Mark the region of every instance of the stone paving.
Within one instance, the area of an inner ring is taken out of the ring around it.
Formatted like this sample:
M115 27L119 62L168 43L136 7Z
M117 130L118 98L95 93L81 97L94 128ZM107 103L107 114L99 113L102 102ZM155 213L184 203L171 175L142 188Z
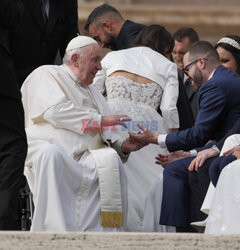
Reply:
M76 249L82 249L86 250L90 249L119 250L150 250L155 249L178 250L182 249L185 250L203 250L207 249L232 250L240 249L240 235L226 235L222 236L218 235L188 234L181 233L177 234L169 233L105 233L41 233L18 232L0 232L0 250L12 249L23 250L58 249L56 250L69 249L73 250Z

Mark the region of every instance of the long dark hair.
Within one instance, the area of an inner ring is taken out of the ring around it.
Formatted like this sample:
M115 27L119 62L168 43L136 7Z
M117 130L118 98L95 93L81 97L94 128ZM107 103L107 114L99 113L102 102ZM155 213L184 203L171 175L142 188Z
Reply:
M147 26L142 29L138 34L133 42L131 47L142 46L150 47L152 49L162 54L163 55L165 55L172 52L174 45L174 40L169 32L163 26L155 24L149 26Z

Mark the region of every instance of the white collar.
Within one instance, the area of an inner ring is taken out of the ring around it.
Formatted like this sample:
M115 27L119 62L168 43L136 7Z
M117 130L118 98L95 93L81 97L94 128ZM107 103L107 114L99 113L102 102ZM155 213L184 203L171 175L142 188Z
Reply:
M73 72L68 65L64 64L62 65L61 65L63 69L67 72L72 80L77 84L81 86L82 86L81 82L76 76Z
M208 79L209 80L212 78L214 73L216 69L214 69L212 73L210 75Z

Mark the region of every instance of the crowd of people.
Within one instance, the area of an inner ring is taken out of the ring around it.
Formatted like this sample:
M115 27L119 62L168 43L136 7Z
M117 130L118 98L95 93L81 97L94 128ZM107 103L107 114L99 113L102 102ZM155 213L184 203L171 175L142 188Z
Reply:
M205 233L240 233L238 219L240 187L238 183L240 151L240 37L233 34L221 37L215 46L206 41L199 40L197 32L190 27L181 27L172 35L162 25L154 24L148 26L124 19L117 9L108 4L102 4L91 12L84 27L90 36L78 35L77 0L34 0L30 1L12 0L1 0L0 7L0 52L2 83L0 89L2 118L0 124L1 141L0 146L0 230L21 230L19 190L28 184L33 196L34 212L30 231L44 231L63 232L67 231L138 232L198 232L206 228ZM104 56L101 48L107 48L113 50ZM60 55L62 65L56 65L56 59Z

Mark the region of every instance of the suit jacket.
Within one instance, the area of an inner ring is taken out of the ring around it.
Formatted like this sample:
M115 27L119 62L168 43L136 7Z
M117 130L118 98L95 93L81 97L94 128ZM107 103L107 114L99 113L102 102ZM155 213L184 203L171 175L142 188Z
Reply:
M116 42L116 50L119 50L128 48L131 44L135 38L138 33L146 26L142 24L135 23L129 20L126 20L123 25L117 37Z
M19 141L22 147L27 146L21 144L21 140L25 141L24 119L24 115L21 100L21 96L19 87L17 83L12 60L12 56L11 52L9 48L9 32L17 28L21 20L24 10L23 3L19 0L0 0L0 65L0 108L0 139L0 168L7 162L7 158L9 158L9 153L4 156L4 152L17 152L13 151L18 147ZM4 157L5 161L1 162ZM11 167L15 164L12 162ZM20 162L19 165L20 168Z
M197 102L197 96L198 92L194 90L191 84L188 86L188 90L186 90L186 87L184 83L184 73L185 72L181 71L179 73L179 80L183 82L182 83L186 92L187 97L192 111L194 122L197 116L198 109Z
M182 79L180 76L180 74L178 74L179 88L179 93L177 102L177 106L179 117L179 123L180 125L179 130L183 130L191 127L194 125L194 121L195 121L191 107L186 93L185 90Z
M190 149L203 146L209 139L218 140L226 134L228 130L232 128L236 122L240 117L240 76L237 74L227 69L222 66L218 66L215 71L212 78L201 86L198 92L198 97L199 111L194 126L189 129L167 135L166 140L166 145L171 152L181 149L184 150L190 150Z
M228 137L234 134L240 134L240 118L236 123L232 129L230 129L226 135L216 143L216 146L219 147L217 148L221 150L225 141L227 138Z
M20 28L15 32L11 32L10 45L13 55L14 64L17 74L18 83L21 85L25 79L33 70L41 65L48 64L53 64L59 49L61 58L64 55L67 44L73 37L77 36L78 30L78 17L77 0L49 0L50 4L49 15L47 25L44 21L41 10L39 0L23 0L25 10L22 22Z
M24 9L23 5L21 1L1 0L0 3L0 61L0 73L1 77L0 84L0 94L1 98L6 97L14 98L15 99L20 100L21 98L20 92L18 86L16 82L15 74L13 69L12 54L9 47L9 32L17 28L24 13Z

